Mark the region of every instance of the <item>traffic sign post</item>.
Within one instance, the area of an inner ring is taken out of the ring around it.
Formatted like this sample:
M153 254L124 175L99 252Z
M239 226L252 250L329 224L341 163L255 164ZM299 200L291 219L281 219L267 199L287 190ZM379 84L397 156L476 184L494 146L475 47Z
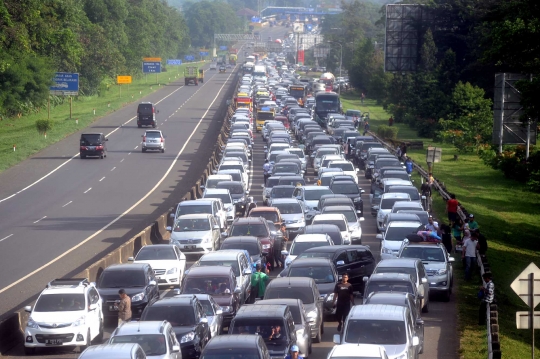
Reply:
M534 329L540 327L537 323L535 326L535 315L537 319L540 313L535 313L534 309L540 302L540 269L534 263L530 263L528 267L512 282L510 286L513 290L529 307L528 314L523 314L524 312L517 312L516 317L516 325L518 329L530 329L532 338L531 349L531 358L534 359L535 355L535 336ZM522 321L525 316L529 324L525 327L522 326Z
M175 66L182 65L182 60L180 59L168 59L167 61L167 65Z
M148 73L155 73L156 75L156 84L158 81L158 74L161 73L161 58L143 58L142 69L142 71L145 75L145 83L146 81L146 77Z
M72 96L77 96L79 89L79 73L74 73L56 72L53 79L54 85L50 87L50 94L55 95L66 96L70 96L69 100L70 108L70 120L72 117ZM50 119L50 98L48 101L48 119Z

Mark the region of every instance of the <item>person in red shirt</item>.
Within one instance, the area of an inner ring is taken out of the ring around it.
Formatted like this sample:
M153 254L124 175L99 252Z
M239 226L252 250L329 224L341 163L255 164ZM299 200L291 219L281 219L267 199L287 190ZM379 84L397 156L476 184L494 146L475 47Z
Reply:
M451 198L447 201L446 206L446 211L448 215L448 218L451 223L455 222L457 218L457 211L459 203L456 199L456 196L453 194L451 194Z

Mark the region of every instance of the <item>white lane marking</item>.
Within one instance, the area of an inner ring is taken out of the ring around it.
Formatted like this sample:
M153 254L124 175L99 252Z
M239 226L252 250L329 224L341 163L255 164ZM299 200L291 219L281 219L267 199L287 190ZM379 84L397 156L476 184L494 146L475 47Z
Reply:
M124 157L123 159L119 162L123 162L124 161Z
M0 238L0 242L4 241L4 240L9 238L13 236L13 234L11 234L7 236L1 239Z
M226 80L223 84L213 100L203 115L182 147L161 179L156 183L154 187L139 200L124 212L118 216L99 230L76 245L40 267L31 272L0 290L0 294L6 291L37 273L66 256L92 239L100 234L128 214L141 203L145 200L160 186L170 173L180 157L185 150L191 139L197 131L200 125L221 93L224 87L228 82L233 73L232 71ZM73 202L71 200L68 204Z
M99 182L103 181L106 177L102 177L99 181Z
M130 152L127 154L130 155L132 153Z
M115 170L116 168L117 167L113 167L111 170L111 172Z
M33 222L35 224L48 217L46 216L43 217Z
M38 179L29 185L9 196L2 199L0 199L0 203L10 199L23 192L34 186L57 171L75 158L79 156L78 151L76 154L71 156L70 158L48 173L42 177ZM122 127L123 125L127 124L137 118L134 116L106 135L106 138L112 134ZM155 103L156 105L169 97L179 90L185 86L180 86L180 87L161 99Z
M138 148L138 144L134 149L136 150Z
M88 189L83 193L85 194L91 190L93 188L90 188Z
M74 201L69 201L69 202L62 206L62 208L65 207L73 202Z

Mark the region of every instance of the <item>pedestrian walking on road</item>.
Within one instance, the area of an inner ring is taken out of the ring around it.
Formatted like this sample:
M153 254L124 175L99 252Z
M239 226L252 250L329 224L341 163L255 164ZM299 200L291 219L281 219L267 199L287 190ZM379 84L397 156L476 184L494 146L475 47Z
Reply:
M428 218L428 224L426 224L426 230L437 232L439 232L440 227L438 222L434 220L432 215L429 215Z
M465 261L465 279L470 280L472 276L472 273L474 269L476 258L476 250L478 245L478 241L470 235L470 231L465 229L465 239L463 243L462 257Z
M445 224L441 224L440 229L441 227L441 232L442 242L446 249L448 253L452 253L452 241L451 228L449 225Z
M480 291L484 294L480 294L481 298L481 303L479 309L479 325L486 325L487 312L487 308L495 301L495 296L494 294L495 288L494 284L492 280L492 275L490 272L486 272L482 275L485 285L481 286Z
M407 158L407 148L406 144L403 144L401 148L401 152L402 158Z
M336 308L336 318L338 322L337 331L341 333L342 326L350 311L352 305L354 304L353 289L352 285L348 281L348 274L342 274L342 282L335 285L334 292L334 305Z
M267 268L267 273L263 273L261 264L256 264L256 272L252 274L251 279L251 297L250 303L254 303L256 298L260 298L264 297L267 282L269 281L268 272Z
M478 251L481 256L485 256L486 252L487 254L488 245L486 237L482 234L481 234L479 229L477 229L471 231L471 236L477 240L478 242Z
M368 121L366 119L364 126L364 130L363 135L365 136L368 131L370 130L370 126Z
M463 221L458 217L452 224L452 233L455 239L456 243L456 247L455 251L457 252L461 251L462 247L462 239L463 225Z
M446 204L446 211L450 222L455 222L458 217L457 214L458 207L459 203L456 199L456 196L453 194L451 194L449 199Z
M131 305L131 301L130 297L126 294L125 289L119 289L118 293L121 299L116 301L116 306L118 309L118 327L122 324L130 321L132 317Z

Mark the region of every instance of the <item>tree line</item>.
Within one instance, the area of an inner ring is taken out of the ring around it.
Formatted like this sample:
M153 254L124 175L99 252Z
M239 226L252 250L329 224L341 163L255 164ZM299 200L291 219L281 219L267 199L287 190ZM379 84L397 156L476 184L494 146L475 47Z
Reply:
M401 3L425 4L435 17L421 37L418 71L397 74L384 72L384 39L385 7L378 7L378 17L374 20L374 4L364 0L342 1L343 14L326 18L323 27L325 37L343 44L343 62L353 86L379 102L391 113L395 121L407 124L421 136L451 143L459 152L477 152L489 166L502 170L507 176L527 183L532 190L540 191L540 153L533 147L529 160L525 162L523 146L506 146L503 154L497 154L497 146L492 145L494 78L496 72L506 72L530 74L534 80L518 82L517 86L522 95L521 102L525 110L522 120L537 119L540 111L540 103L537 99L540 88L540 43L537 38L540 33L540 5L534 0L497 1L493 0L438 0L402 1ZM336 66L335 50L327 67ZM340 29L337 35L330 29Z
M242 22L237 18L231 5L225 2L211 2L187 3L183 14L178 8L169 6L166 0L5 0L0 3L0 118L39 110L47 100L54 72L78 72L80 76L80 95L97 95L114 83L117 75L140 75L142 57L180 58L184 55L210 45L214 32L238 32L243 26Z

